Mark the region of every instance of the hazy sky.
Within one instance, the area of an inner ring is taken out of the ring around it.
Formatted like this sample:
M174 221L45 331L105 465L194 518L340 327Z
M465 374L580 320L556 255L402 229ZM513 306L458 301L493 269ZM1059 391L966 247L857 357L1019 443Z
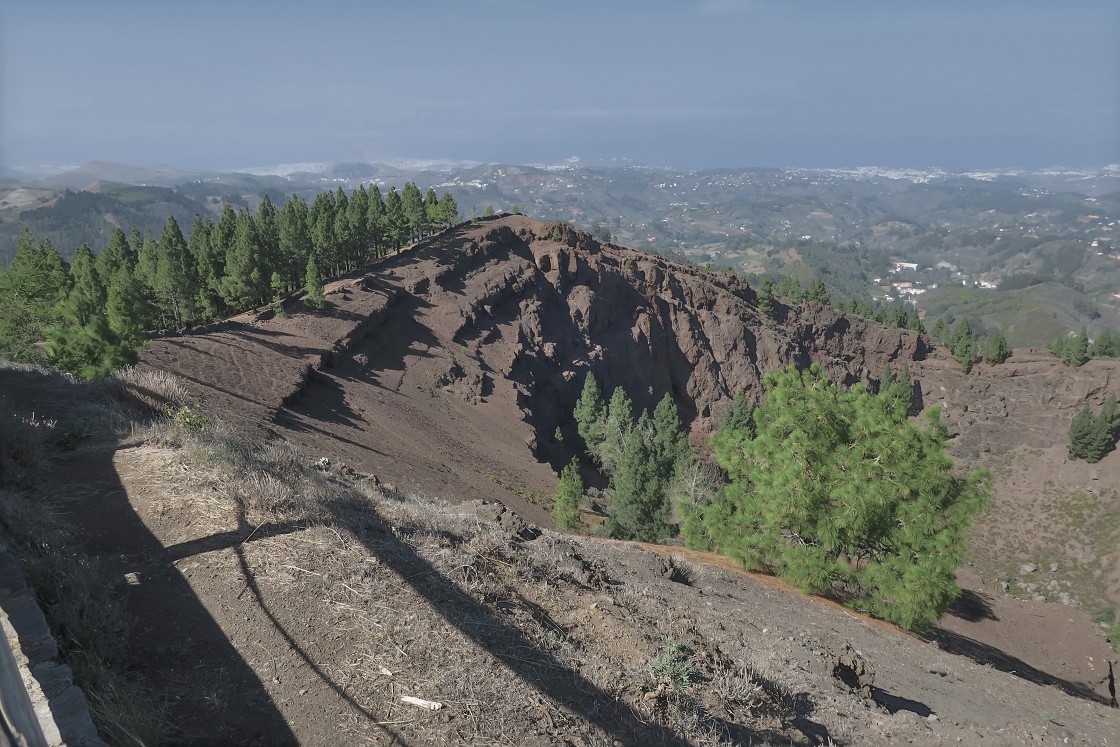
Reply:
M665 166L900 166L989 167L1089 166L1120 162L1120 2L1108 0L679 0L673 2L464 0L365 2L86 0L17 0L0 7L2 82L0 157L7 166L62 165L97 160L219 168L313 161L437 158L527 163L622 157Z

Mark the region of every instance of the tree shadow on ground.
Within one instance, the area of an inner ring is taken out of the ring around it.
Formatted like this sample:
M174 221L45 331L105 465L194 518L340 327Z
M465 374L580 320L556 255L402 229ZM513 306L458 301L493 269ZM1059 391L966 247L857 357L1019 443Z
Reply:
M138 582L121 585L117 594L131 622L125 634L131 677L158 693L166 693L165 717L169 727L165 739L167 744L203 744L216 739L230 743L297 744L296 738L259 677L234 646L173 562L188 555L195 542L167 549L134 511L112 462L111 449L94 456L83 456L55 463L60 486L72 483L94 491L86 499L68 506L68 521L83 531L85 551L98 560L106 573L119 578L131 573ZM209 538L203 544L226 544ZM291 530L286 527L277 527L275 534Z
M947 652L964 656L982 665L986 665L1036 684L1055 687L1070 695L1098 702L1108 702L1084 683L1077 683L1056 677L1040 670L1015 657L992 646L943 628L935 627L925 638L937 644L939 648Z
M874 701L885 708L893 715L901 710L911 711L924 719L933 713L931 709L923 703L894 695L878 687L872 686L872 697Z
M961 594L955 602L948 608L947 613L969 622L979 622L983 620L998 621L998 617L992 612L991 597L987 594L969 589L963 589Z

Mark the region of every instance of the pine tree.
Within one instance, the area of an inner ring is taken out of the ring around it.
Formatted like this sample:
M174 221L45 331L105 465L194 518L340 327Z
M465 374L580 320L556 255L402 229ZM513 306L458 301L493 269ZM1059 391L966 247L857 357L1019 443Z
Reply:
M1098 462L1114 448L1117 441L1116 425L1118 421L1117 406L1115 395L1110 395L1099 414L1093 419L1092 432L1092 450L1086 461L1093 462Z
M588 453L594 455L598 450L603 438L602 427L606 412L606 408L603 401L594 375L589 372L586 377L580 398L577 402L573 413L579 435L583 439L585 447Z
M1068 451L1070 459L1084 459L1089 460L1094 453L1096 440L1095 421L1088 403L1074 416L1070 426Z
M635 426L633 404L623 387L615 387L606 409L606 415L602 422L598 448L592 453L606 474L610 475L614 473L629 437Z
M364 185L360 185L358 190L353 193L347 210L349 223L354 236L354 255L355 267L367 264L373 256L373 239L369 224L369 215L370 211L369 196L365 189Z
M123 366L134 364L138 358L136 351L111 328L104 314L97 313L84 325L75 324L71 321L61 320L52 328L44 345L47 361L50 365L84 379L103 378Z
M308 257L305 274L305 287L306 295L304 300L307 305L313 308L320 309L325 305L322 280L320 272L314 255Z
M37 356L35 344L43 340L47 329L56 319L56 306L65 296L69 289L69 274L65 262L48 240L37 245L28 227L24 227L17 239L16 252L9 266L0 273L0 339L0 355L11 360L32 360Z
M960 321L954 329L951 337L950 348L953 356L965 374L970 372L975 361L974 346L974 333L970 320L966 318Z
M303 284L307 261L313 250L313 244L309 227L308 205L301 199L293 194L281 210L278 222L280 256L279 271L284 281L285 292L296 289Z
M818 274L814 279L809 288L806 295L808 300L827 305L831 303L831 297L828 292L821 277Z
M584 487L579 472L578 459L573 458L571 462L562 469L551 516L556 527L562 531L577 531L581 525L579 509L579 505L584 493Z
M247 210L242 209L237 215L234 236L225 259L225 275L222 281L222 295L225 302L235 312L243 311L259 305L267 300L269 293L269 280L271 272L266 273L261 254L261 245L255 222Z
M110 281L122 267L127 268L130 273L134 271L137 259L135 251L130 245L127 238L121 229L115 228L112 233L107 247L97 255L97 270L100 277L107 286Z
M829 593L841 588L849 604L907 628L923 628L932 623L960 592L954 581L969 522L987 503L987 474L979 471L963 478L952 474L953 463L945 452L946 435L934 411L926 428L919 428L887 402L858 385L845 393L827 380L816 363L804 372L792 368L766 375L767 399L753 415L757 434L733 437L736 459L720 462L732 480L708 507L688 509L700 515L704 532L686 526L686 539L715 546L748 568L769 568L810 592Z
M96 267L96 258L89 244L82 244L75 253L70 265L70 290L68 296L72 301L70 307L77 323L85 326L95 314L103 313L106 300L106 290Z
M1067 365L1078 367L1082 366L1090 359L1089 352L1089 341L1086 328L1083 325L1077 337L1067 344L1065 350L1065 355L1062 360Z
M949 336L949 329L947 324L943 318L939 318L935 324L931 335L931 339L934 344L943 345L947 344Z
M1091 352L1092 358L1112 358L1120 356L1120 334L1108 329L1102 329L1092 344Z
M313 246L320 272L327 274L334 274L338 266L339 256L338 245L335 234L335 218L336 206L333 193L326 192L318 194L313 200L309 210L308 224Z
M395 187L391 187L385 199L385 228L389 246L399 253L401 248L408 242L410 228L403 206L401 195L396 191Z
M424 208L425 222L427 230L432 230L442 223L439 206L439 201L434 189L430 188L425 192L424 199Z
M372 184L369 193L369 209L368 222L373 244L375 258L388 254L390 242L387 223L386 204L378 186Z
M984 360L991 364L996 365L1003 363L1011 356L1012 351L1002 330L997 330L994 334L986 338L982 354Z
M1103 422L1107 424L1107 428L1114 442L1120 438L1120 408L1118 408L1117 399L1115 395L1109 394L1105 401L1099 416Z
M256 233L258 249L258 259L261 277L267 279L278 269L281 263L279 228L279 214L267 194L262 197L261 202L253 219Z
M670 508L665 489L667 486L661 475L655 454L645 435L653 429L648 413L643 413L628 435L616 466L611 475L610 492L612 513L607 525L614 537L649 542L661 542L670 535Z
M442 223L447 226L454 225L462 221L457 204L450 192L446 191L441 196L439 202L439 210Z
M687 436L682 425L677 407L670 393L667 392L655 407L651 421L652 431L651 450L659 476L664 481L670 481L677 465L687 459L691 453Z
M745 434L747 438L753 438L755 426L753 420L754 406L744 389L739 389L735 395L732 406L725 416L718 431L713 435L712 444L717 456L724 448L722 444L738 434Z
M795 302L802 300L803 296L802 286L800 281L797 276L791 274L783 277L779 282L775 288L775 294Z
M774 284L768 277L764 277L759 284L757 293L758 305L759 311L768 316L772 315L774 310Z
M135 348L144 343L143 328L152 320L154 312L152 301L147 287L138 281L126 267L121 267L111 278L108 286L105 313L110 327L122 341Z
M424 235L425 221L425 213L422 194L416 184L411 182L406 182L401 193L401 203L404 219L407 226L409 244L418 240Z
M204 222L201 215L195 213L188 241L188 249L196 268L198 279L197 311L200 319L207 321L215 321L224 317L227 309L221 293L225 262L224 251L220 256L214 244L215 227L209 218Z

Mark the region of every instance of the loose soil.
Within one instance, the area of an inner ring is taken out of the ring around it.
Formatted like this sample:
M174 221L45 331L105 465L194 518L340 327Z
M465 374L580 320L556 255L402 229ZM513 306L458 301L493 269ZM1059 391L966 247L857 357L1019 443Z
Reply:
M314 314L292 299L285 319L263 310L196 333L155 340L143 363L185 377L206 407L251 438L294 444L305 461L330 460L322 480L358 485L364 494L305 511L253 512L235 497L239 477L222 476L175 445L142 438L111 450L84 449L58 460L51 494L60 496L69 520L116 579L133 621L129 634L138 679L167 693L172 742L184 744L486 743L571 744L711 742L824 744L973 743L1115 743L1120 718L1104 705L1106 661L1117 658L1090 614L1089 588L1117 602L1113 512L1120 454L1094 467L1058 463L1072 409L1118 390L1113 368L1095 363L1082 370L1052 369L1041 354L965 378L939 355L911 362L925 404L945 404L958 459L993 467L997 487L991 515L978 523L960 579L965 594L928 639L916 637L789 588L776 579L743 574L719 556L529 531L520 520L546 527L555 465L571 453L552 437L558 413L596 360L619 382L629 369L653 366L691 399L698 443L731 389L712 350L735 350L743 330L711 332L727 322L717 313L689 325L708 335L676 343L676 353L656 353L670 321L655 321L653 310L687 308L668 293L674 281L665 264L601 247L600 265L640 283L660 281L650 313L627 318L620 332L590 334L620 314L568 288L569 328L559 338L548 332L544 280L582 262L578 237L547 247L536 237L502 260L484 251L495 227L548 237L548 227L514 217L459 230L327 288L328 307ZM789 308L785 324L758 331L755 349L773 352L739 373L747 381L773 362L822 359L849 383L876 375L891 356L919 356L915 342L868 328L852 335L876 342L853 366L838 319ZM1098 497L1084 512L1088 528L1034 521L1046 509L1047 479ZM852 693L832 676L832 664L849 644L876 671L871 701ZM684 646L696 677L681 693L649 670L667 639ZM695 286L688 294L712 293L701 306L737 308L748 292ZM439 712L401 705L401 694L442 702ZM640 341L656 354L640 360L624 341ZM828 338L829 349L807 349L813 330ZM1079 566L1100 564L1082 580Z

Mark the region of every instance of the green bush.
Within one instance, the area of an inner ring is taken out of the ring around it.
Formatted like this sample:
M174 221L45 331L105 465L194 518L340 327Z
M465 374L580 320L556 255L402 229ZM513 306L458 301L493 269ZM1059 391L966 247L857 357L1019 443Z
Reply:
M565 531L574 531L580 528L580 520L579 505L583 496L584 488L579 472L578 460L574 458L561 472L554 505L551 514L552 518L558 529Z
M825 378L817 363L806 371L788 370L766 374L767 400L753 411L753 427L726 434L716 455L731 481L708 507L685 507L685 537L694 545L712 545L749 569L769 569L809 592L832 595L861 610L907 628L925 628L937 618L960 593L954 576L963 554L965 534L973 517L987 506L989 477L985 471L957 477L946 451L947 435L934 413L924 429L908 421L906 398L893 396L893 388L878 396L859 386L843 392Z
M696 674L695 668L690 661L688 648L671 637L664 637L659 654L648 662L649 671L654 678L668 684L675 693L682 693L688 691Z
M173 423L188 432L195 432L207 430L213 427L213 423L211 419L188 405L184 404L175 408L170 411L170 418Z

